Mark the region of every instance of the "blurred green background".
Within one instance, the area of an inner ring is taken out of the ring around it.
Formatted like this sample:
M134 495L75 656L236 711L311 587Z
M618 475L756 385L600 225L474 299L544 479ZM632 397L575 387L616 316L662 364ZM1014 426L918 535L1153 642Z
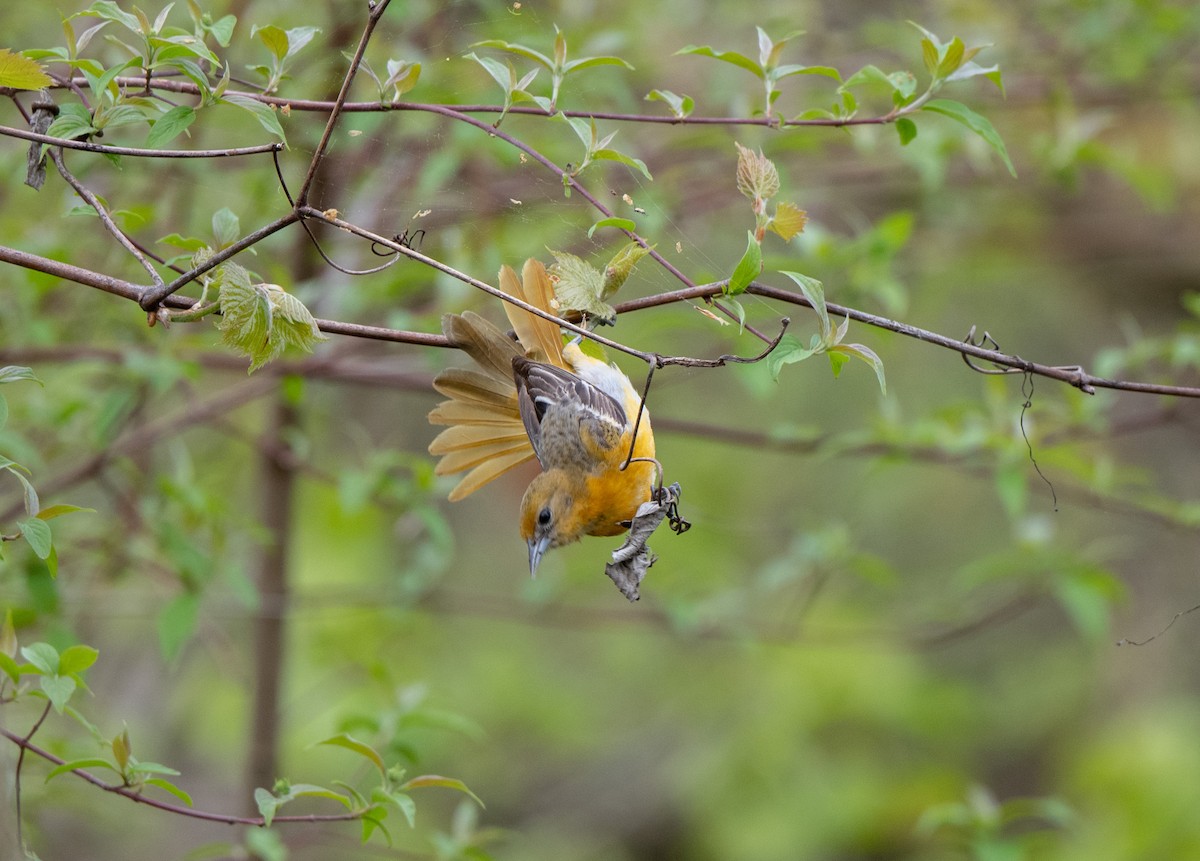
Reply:
M0 308L0 364L30 365L46 385L10 385L0 452L28 466L44 499L97 509L56 522L60 575L14 544L0 563L0 603L13 610L20 642L89 643L101 651L78 708L109 738L127 724L138 757L174 766L199 810L251 813L250 730L268 720L252 699L264 620L284 623L277 773L295 782L372 784L352 752L313 743L347 730L411 769L462 778L488 805L481 811L450 790L419 790L417 828L390 817L395 849L347 824L287 824L268 837L152 811L26 762L23 796L26 838L42 859L493 857L499 859L1158 859L1200 857L1200 707L1195 670L1200 615L1183 615L1157 639L1135 647L1197 604L1197 409L1192 402L1102 391L1092 397L1050 380L973 374L954 353L853 323L849 335L884 358L887 396L860 362L834 378L822 357L786 367L776 383L763 365L658 372L649 403L668 480L680 482L691 532L652 541L660 558L630 606L601 573L615 541L595 539L552 553L532 582L514 522L527 468L452 506L427 454L432 374L457 358L433 349L338 338L248 376L208 323L148 329L134 303L7 266ZM617 164L588 168L581 180L697 283L729 276L754 219L734 186L735 141L763 150L780 168L783 198L809 211L809 230L789 245L768 236L764 282L792 286L770 270L793 269L824 280L827 299L961 338L975 325L1012 354L1119 378L1197 385L1200 266L1200 7L1188 2L539 3L393 3L366 54L380 72L390 57L423 63L413 102L497 104L501 90L466 54L477 40L504 39L551 52L557 24L574 56L619 55L636 68L597 67L567 78L560 108L665 115L645 94L655 88L692 96L697 116L748 116L762 109L761 83L741 68L675 52L690 43L757 56L755 25L788 42L783 61L836 67L845 78L866 64L924 75L915 21L947 40L957 35L1003 69L1005 95L980 77L943 92L987 116L1008 145L1019 179L961 125L927 114L905 148L889 125L844 130L597 123L618 148L647 162L653 183ZM500 139L425 112L347 113L318 180L314 204L386 235L424 227L421 251L479 279L554 247L603 263L618 245L584 202ZM111 161L75 152L67 162L147 246L170 232L208 237L216 210L232 209L245 234L288 210L268 161ZM412 261L357 279L325 267L302 232L292 229L238 259L299 296L319 317L436 332L441 313L473 307L499 321L499 303ZM0 235L6 245L138 281L142 274L53 173L40 193L23 186L25 144L9 137L1 148ZM333 98L362 25L362 3L214 2L207 10L239 16L229 61L237 80L266 55L251 26L320 27L279 92L293 98ZM624 315L611 335L638 348L702 357L759 352L760 343L681 304ZM173 147L249 146L267 138L250 116L218 106ZM40 3L5 9L4 46L18 50L61 43L58 14ZM510 115L500 127L561 164L579 159L579 142L564 122ZM785 118L836 102L836 81L806 74L784 80L776 111ZM282 170L296 189L326 115L292 111ZM748 322L773 334L785 314L804 342L816 330L813 314L743 296ZM97 755L87 730L55 715L37 738L63 758ZM0 856L15 846L14 746L0 749ZM271 534L270 462L282 450L292 506L286 532ZM259 584L261 558L277 537L288 547L286 599ZM380 262L350 237L317 230L327 254L355 269ZM645 260L620 297L635 298L680 286ZM28 732L39 703L0 707L4 727ZM887 112L886 93L860 91L862 116ZM145 126L107 134L103 142L141 146ZM124 56L100 35L87 51L109 64ZM7 533L21 488L0 483ZM336 811L332 802L301 801L281 812ZM24 125L8 102L0 124ZM364 80L352 98L376 98Z

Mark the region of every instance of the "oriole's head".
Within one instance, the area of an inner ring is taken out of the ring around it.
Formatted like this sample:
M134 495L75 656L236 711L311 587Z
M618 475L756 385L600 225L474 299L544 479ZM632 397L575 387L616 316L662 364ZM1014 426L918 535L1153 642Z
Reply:
M535 574L540 560L547 550L559 547L579 540L584 532L584 522L578 510L578 494L566 474L561 470L549 470L538 475L529 485L522 500L521 521L521 534L528 544L531 575Z

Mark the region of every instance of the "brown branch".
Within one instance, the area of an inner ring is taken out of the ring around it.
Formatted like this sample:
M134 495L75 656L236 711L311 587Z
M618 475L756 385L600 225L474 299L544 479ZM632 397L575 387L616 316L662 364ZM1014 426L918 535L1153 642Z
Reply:
M377 0L370 5L370 12L358 45L342 83L341 89L331 106L329 115L325 128L312 156L308 169L297 196L297 206L307 205L309 194L317 172L327 150L330 139L336 126L369 41L376 26L389 5L390 0Z
M262 827L266 825L263 817L238 816L197 810L183 805L166 802L144 796L137 788L121 784L111 784L81 768L71 770L71 774L103 790L153 808L191 818L214 822ZM290 822L331 822L360 820L362 812L350 810L343 813L332 814L280 815L273 817L273 823ZM0 734L16 745L23 751L27 751L56 766L66 765L66 761L5 728L0 727Z
M155 287L162 287L163 283L161 276L150 262L116 224L102 202L70 172L65 163L61 150L53 148L48 151L50 157L62 177L75 191L97 214L102 224L148 273Z
M232 148L217 150L160 150L95 144L90 142L59 138L22 129L0 125L0 135L47 144L51 146L101 154L130 157L175 159L184 158L227 158L277 152L283 149L283 143L277 142L239 148Z

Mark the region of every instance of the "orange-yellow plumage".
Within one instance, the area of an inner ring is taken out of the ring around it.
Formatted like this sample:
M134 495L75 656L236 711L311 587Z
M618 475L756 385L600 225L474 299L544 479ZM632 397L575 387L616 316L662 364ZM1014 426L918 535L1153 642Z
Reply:
M504 305L517 341L474 313L445 316L442 327L449 340L475 360L476 369L448 368L435 379L435 388L449 398L429 413L431 423L448 425L430 445L430 452L441 457L436 469L437 474L467 473L450 494L451 501L460 499L536 455L544 470L530 484L522 501L520 532L529 545L531 570L545 551L588 535L611 536L625 531L640 505L650 499L656 474L654 441L648 415L643 410L632 450L634 460L626 468L641 400L627 377L615 367L585 354L575 342L564 346L558 325L508 302ZM553 286L541 262L530 259L523 266L521 282L507 265L500 270L500 289L535 307L554 314Z

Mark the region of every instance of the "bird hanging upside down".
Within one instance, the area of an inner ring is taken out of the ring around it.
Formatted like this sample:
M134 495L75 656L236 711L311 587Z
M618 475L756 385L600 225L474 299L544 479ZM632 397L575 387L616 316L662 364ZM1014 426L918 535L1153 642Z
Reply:
M615 536L630 528L640 506L652 500L658 473L652 429L645 409L638 418L641 399L626 375L614 366L585 354L575 342L563 345L560 327L519 307L504 303L517 342L475 313L445 315L442 327L449 341L475 359L477 369L450 368L437 375L433 386L449 398L428 414L431 423L448 425L429 446L430 454L441 455L436 474L467 473L449 495L454 502L536 455L543 471L529 484L521 504L520 531L528 546L532 574L547 550L575 542L585 535ZM500 269L500 289L552 314L553 286L541 262L531 259L524 264L521 283L508 265Z

